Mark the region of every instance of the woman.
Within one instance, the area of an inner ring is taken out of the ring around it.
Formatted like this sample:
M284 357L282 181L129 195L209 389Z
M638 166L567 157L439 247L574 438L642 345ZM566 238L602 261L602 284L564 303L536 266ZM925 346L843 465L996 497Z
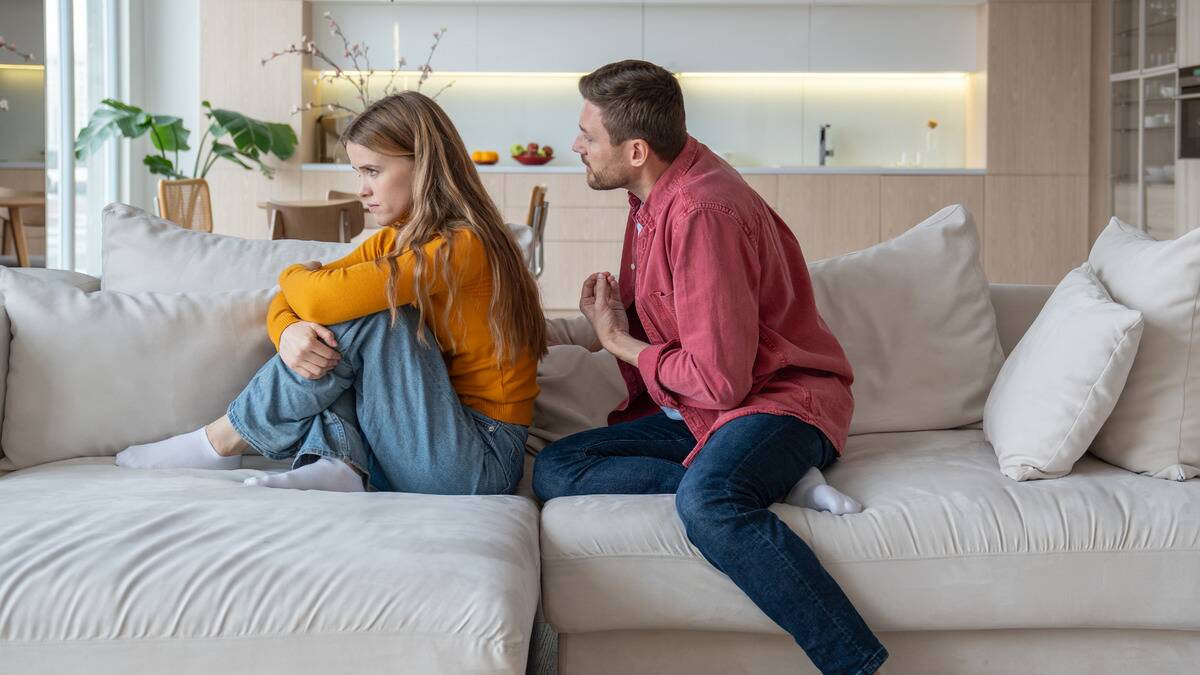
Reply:
M545 324L536 285L498 210L487 195L456 128L436 103L420 93L405 92L379 100L353 121L341 139L362 182L360 196L384 228L340 261L289 266L278 277L281 289L268 310L268 331L279 352L256 375L221 418L196 431L152 444L133 446L116 455L118 466L145 468L239 468L241 452L251 448L272 459L295 457L292 471L247 479L246 484L270 487L348 491L378 490L446 494L512 493L521 477L525 442L537 393L536 364L546 350Z

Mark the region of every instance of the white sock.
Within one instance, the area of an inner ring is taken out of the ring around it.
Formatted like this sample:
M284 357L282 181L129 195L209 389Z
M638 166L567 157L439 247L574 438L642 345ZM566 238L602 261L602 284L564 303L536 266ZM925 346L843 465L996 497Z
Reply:
M348 464L340 460L323 457L316 461L296 469L281 473L263 475L249 478L244 481L244 485L305 490L319 490L345 492L364 492L365 488L360 474Z
M237 469L241 467L241 455L227 457L219 455L213 447L203 427L198 430L153 443L130 446L116 455L116 464L120 467L157 469L168 468Z
M855 500L827 484L822 473L814 466L802 477L785 498L785 503L821 511L827 511L835 515L859 513L862 509L861 505Z

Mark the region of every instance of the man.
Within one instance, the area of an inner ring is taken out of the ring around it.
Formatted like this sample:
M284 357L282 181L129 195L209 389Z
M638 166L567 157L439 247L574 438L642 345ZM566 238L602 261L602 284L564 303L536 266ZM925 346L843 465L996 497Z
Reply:
M832 465L844 446L853 408L851 368L841 347L816 311L810 279L800 246L788 228L732 167L686 133L682 90L670 72L644 61L623 61L605 66L579 80L584 102L574 149L581 157L592 189L628 189L630 202L619 279L606 272L590 275L583 285L580 306L603 346L617 358L629 397L609 418L610 426L571 435L547 446L537 458L532 482L542 501L569 494L672 494L689 539L716 568L729 576L764 612L791 635L824 673L874 673L889 655L808 546L769 510L811 469Z

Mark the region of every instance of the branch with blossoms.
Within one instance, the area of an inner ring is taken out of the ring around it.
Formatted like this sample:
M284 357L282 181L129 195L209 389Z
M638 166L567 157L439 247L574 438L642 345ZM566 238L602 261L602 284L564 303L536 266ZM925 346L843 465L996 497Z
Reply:
M27 62L34 61L34 55L31 53L23 52L11 43L6 41L4 37L0 36L0 50L5 50L14 53ZM0 98L0 110L9 111L9 105L7 99Z
M352 42L344 33L330 12L325 12L323 16L328 22L331 35L342 40L343 58L348 60L352 67L350 72L344 69L305 35L301 37L299 44L293 43L261 60L262 66L284 55L307 55L325 65L313 83L327 83L332 85L338 81L344 81L352 86L361 109L356 110L336 102L319 104L309 101L291 108L292 114L322 108L330 111L341 110L355 115L365 109L374 101L370 90L371 80L377 71L370 65L369 46L361 42ZM426 61L419 69L421 76L417 86L417 92L433 72L430 62L447 28L443 27L440 31L433 33L434 41ZM394 83L407 62L402 56L393 68L388 70L388 79L383 88L383 97L399 91ZM441 88L432 98L436 98L454 83L450 82Z

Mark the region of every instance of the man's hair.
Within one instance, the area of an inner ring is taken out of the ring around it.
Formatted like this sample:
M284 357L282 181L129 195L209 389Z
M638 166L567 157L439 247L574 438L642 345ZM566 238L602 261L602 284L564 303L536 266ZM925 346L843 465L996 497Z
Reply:
M638 60L625 60L606 65L581 78L579 82L579 90L584 99L600 108L603 124L614 145L633 138L644 139L657 156L668 162L673 161L683 149L687 139L684 103L681 87L676 79L668 70L649 62Z

